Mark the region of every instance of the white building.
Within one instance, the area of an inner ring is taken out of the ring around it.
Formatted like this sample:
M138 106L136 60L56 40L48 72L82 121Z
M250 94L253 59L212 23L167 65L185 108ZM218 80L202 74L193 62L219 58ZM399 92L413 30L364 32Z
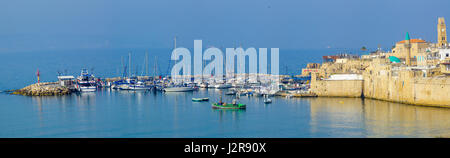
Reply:
M445 58L450 58L450 49L439 49L439 52L440 60L445 60Z

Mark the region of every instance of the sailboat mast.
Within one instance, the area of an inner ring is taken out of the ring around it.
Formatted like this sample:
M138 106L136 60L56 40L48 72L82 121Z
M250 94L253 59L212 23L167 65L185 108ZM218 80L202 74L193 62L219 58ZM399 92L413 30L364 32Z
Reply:
M131 50L129 53L129 67L128 65L129 69L129 73L128 71L129 75L130 78L132 74L132 72L131 68L132 70L131 66L132 68L131 63Z
M168 67L166 72L166 76L169 76L170 74L171 60L170 55L169 57L169 61L168 64L169 62ZM173 50L175 50L177 48L176 43L177 45L176 38L177 38L175 35L174 40L174 46Z
M155 80L155 78L157 75L157 56L155 56L154 61L154 67L153 80Z
M124 58L122 55L121 59L122 69L122 77L125 77L125 69L124 62Z
M149 73L149 69L148 54L148 50L146 51L145 60L145 74L147 77Z

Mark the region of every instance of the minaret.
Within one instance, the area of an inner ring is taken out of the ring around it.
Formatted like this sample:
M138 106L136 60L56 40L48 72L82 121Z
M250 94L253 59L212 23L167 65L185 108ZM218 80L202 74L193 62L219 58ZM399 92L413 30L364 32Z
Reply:
M406 64L407 66L411 66L411 62L410 60L411 54L411 50L410 37L408 31L406 34L405 41L406 55L405 59L406 57Z
M437 30L438 32L438 47L442 47L447 45L447 39L446 28L445 21L443 17L439 17L438 20Z

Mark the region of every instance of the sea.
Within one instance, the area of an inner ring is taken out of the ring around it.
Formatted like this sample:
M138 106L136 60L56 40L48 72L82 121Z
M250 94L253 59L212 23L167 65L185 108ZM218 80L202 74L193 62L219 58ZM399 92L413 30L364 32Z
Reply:
M5 52L0 53L0 118L0 137L5 138L163 138L316 138L341 137L345 138L388 137L450 137L450 109L409 105L369 99L355 98L295 98L273 97L271 104L265 104L261 98L243 96L238 101L247 105L246 110L219 110L211 108L211 103L216 102L222 95L224 102L230 102L234 98L223 95L227 90L203 89L192 92L157 92L123 91L104 89L91 93L75 93L64 96L51 96L33 97L7 94L2 91L21 88L37 82L36 72L39 70L41 82L57 81L57 75L79 75L81 69L86 68L96 76L101 78L123 76L123 63L128 63L128 56L131 51L132 70L134 74L161 75L167 74L175 61L170 61L171 49L77 49L75 50L64 50ZM280 74L298 75L308 62L322 62L322 56L343 53L336 50L327 49L319 50L290 50L280 49ZM207 97L211 100L205 102L192 102L191 99L196 97ZM148 71L144 66L146 50L149 56Z

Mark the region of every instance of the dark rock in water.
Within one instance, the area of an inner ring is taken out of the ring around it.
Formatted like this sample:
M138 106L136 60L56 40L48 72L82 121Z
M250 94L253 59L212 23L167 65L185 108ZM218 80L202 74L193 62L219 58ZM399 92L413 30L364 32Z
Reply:
M45 96L64 95L69 94L70 92L69 88L61 86L58 84L54 82L47 82L45 83L36 83L18 90L15 90L12 94L24 95L29 96Z

